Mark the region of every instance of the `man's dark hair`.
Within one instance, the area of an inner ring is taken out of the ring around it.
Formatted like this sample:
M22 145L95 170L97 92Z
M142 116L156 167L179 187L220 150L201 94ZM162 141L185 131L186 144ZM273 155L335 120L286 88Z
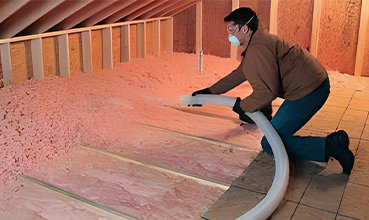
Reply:
M233 21L235 26L236 25L238 24L240 28L243 27L248 21L250 22L246 25L254 32L258 29L258 19L256 14L252 9L244 7L243 7L236 9L224 18L224 21L227 22Z

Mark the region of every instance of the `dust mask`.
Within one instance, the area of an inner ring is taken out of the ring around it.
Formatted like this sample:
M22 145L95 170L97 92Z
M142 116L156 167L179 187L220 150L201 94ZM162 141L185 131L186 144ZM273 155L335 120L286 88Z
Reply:
M238 46L240 46L240 42L236 36L232 34L229 34L229 35L228 39L231 44Z

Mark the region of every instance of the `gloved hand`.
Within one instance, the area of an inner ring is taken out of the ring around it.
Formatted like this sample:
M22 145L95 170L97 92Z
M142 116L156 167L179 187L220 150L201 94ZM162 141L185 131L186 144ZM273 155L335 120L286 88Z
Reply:
M239 114L239 118L240 120L249 124L255 124L255 123L250 117L246 115L244 111L241 109L240 104L241 99L238 97L235 104L232 109L234 111ZM270 102L269 104L264 107L261 109L260 110L264 115L270 122L272 119L272 111L273 113L272 107ZM241 125L243 125L242 123Z
M196 96L198 94L212 94L209 88L205 88L205 89L198 90L192 93L192 96ZM197 107L202 107L202 105L200 104L194 104L196 105L192 105L191 106ZM189 107L190 105L188 105Z

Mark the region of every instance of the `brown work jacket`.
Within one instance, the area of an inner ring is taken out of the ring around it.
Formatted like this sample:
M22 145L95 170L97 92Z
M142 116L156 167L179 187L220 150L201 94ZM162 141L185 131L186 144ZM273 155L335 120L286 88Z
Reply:
M265 32L261 29L258 29L251 38L243 59L238 68L217 82L208 89L214 94L221 94L230 90L248 80L253 89L252 94L241 100L240 105L243 110L247 112L251 112L260 109L272 101L277 97L279 97L289 100L296 100L305 96L320 86L327 77L327 72L319 62L309 53L305 50L301 49L298 45L291 46L274 35Z

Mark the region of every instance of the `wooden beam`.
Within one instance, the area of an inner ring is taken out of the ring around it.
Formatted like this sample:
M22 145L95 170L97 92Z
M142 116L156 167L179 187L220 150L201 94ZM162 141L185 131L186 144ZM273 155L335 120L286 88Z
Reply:
M102 50L103 54L102 58L103 60L103 69L113 69L113 59L112 40L112 28L110 27L111 28L106 28L102 29L102 42L103 46Z
M236 45L231 44L231 47L230 56L232 59L236 59L237 57L237 50L238 52L237 48L238 49ZM232 0L232 11L238 8L239 8L239 0Z
M160 20L155 20L157 21L154 21L153 39L153 54L157 56L160 54Z
M169 2L162 6L156 8L144 14L137 18L142 19L146 19L150 18L157 17L158 14L161 14L170 8L171 8L175 5L179 3L179 0L170 0Z
M58 45L58 49L59 67L59 75L62 77L70 77L70 68L69 55L69 51L68 34L64 34L57 37Z
M166 45L167 43L166 47L168 51L173 52L173 18L166 20Z
M192 0L194 1L183 2L183 4L179 5L176 7L175 7L171 10L165 13L160 15L159 17L166 16L171 16L169 17L173 16L178 13L194 5L201 0Z
M28 26L40 18L45 14L60 4L64 0L54 0L52 1L31 1L11 16L0 24L0 38L6 38L14 36L23 30Z
M91 73L93 72L92 59L92 55L91 36L91 32L90 30L88 31L81 32L82 44L82 50L83 68L83 72L87 73Z
M318 46L319 40L320 24L321 16L322 0L314 0L313 19L312 26L311 45L310 49L310 53L316 57L318 56Z
M99 0L95 0L86 6L71 15L50 29L53 30L64 30L72 28L83 21L92 16L96 14L100 11L102 11L118 0L103 1Z
M1 62L2 66L3 78L4 86L7 86L12 85L13 81L12 76L12 67L11 60L10 47L10 43L0 44Z
M153 2L152 2L149 4L136 11L135 11L129 15L124 18L124 21L130 21L135 19L142 15L159 7L163 5L164 4L168 3L169 0L157 0Z
M33 74L33 78L37 80L42 79L44 79L43 59L42 48L42 39L40 38L36 39L31 40L31 48L32 60Z
M365 48L369 49L369 42L368 44L369 38L368 32L369 24L369 0L362 0L361 14L360 23L359 33L357 49L355 67L354 75L357 76L362 76L363 72L363 65L365 57Z
M272 35L273 34L277 35L278 25L278 4L279 0L271 0L270 17L270 26L269 31Z
M144 7L154 1L156 0L149 0L145 1L139 0L134 3L123 9L118 11L103 21L103 23L107 24L110 23L114 23L125 17L130 14Z
M9 17L23 6L29 2L31 0L18 0L16 1L3 1L1 2L0 13L0 23L4 21L5 19Z
M26 34L37 34L42 33L48 30L55 25L79 10L91 2L93 0L85 0L83 1L65 1L50 11L31 25L24 30L25 35Z
M143 23L137 24L137 38L136 36L137 42L137 58L144 58L146 55L146 24L145 22Z
M196 4L196 54L200 54L200 50L201 52L203 48L202 41L202 31L203 15L202 13L203 9L202 5L202 1L201 1Z
M80 26L86 27L95 25L96 24L114 14L128 7L135 2L137 1L135 0L126 0L124 1L118 1L111 5L105 8L94 15L95 16L90 17L81 23ZM111 22L106 22L109 23Z
M121 62L129 62L130 60L130 26L129 24L127 25L121 26Z

